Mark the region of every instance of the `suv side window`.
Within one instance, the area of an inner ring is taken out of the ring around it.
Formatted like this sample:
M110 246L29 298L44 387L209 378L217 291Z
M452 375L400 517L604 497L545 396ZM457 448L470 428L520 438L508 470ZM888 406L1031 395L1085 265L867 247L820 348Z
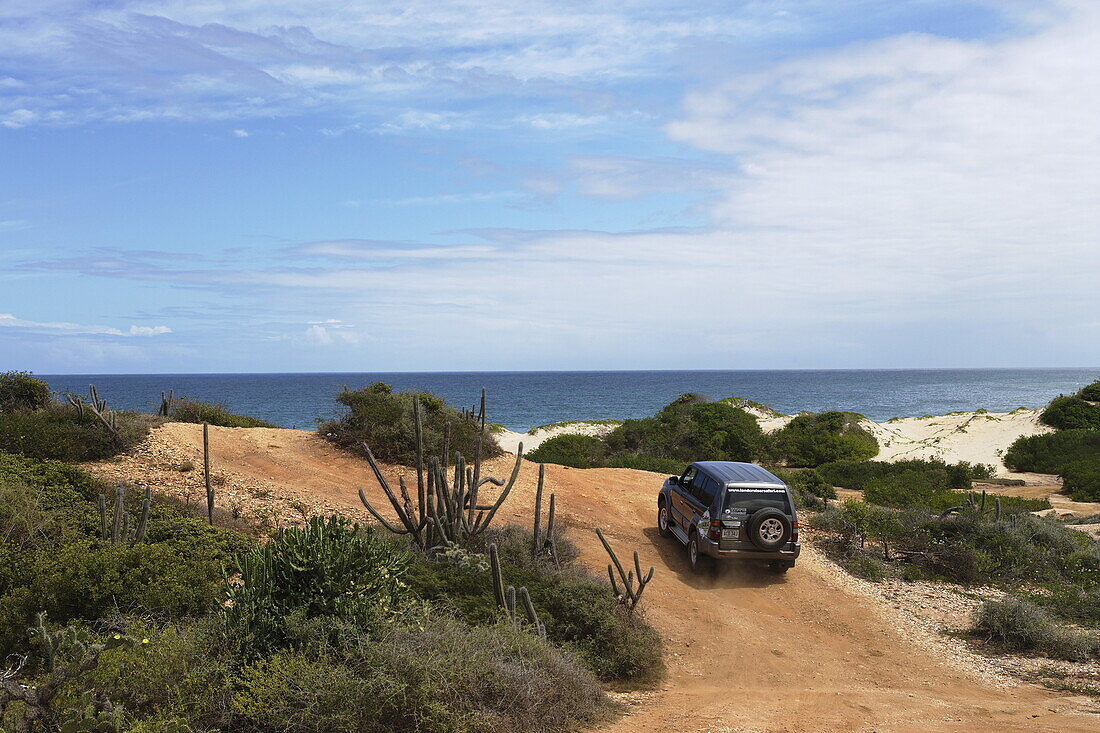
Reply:
M719 484L711 477L700 474L696 479L695 486L694 495L704 506L709 507L713 502Z
M689 466L680 479L680 486L686 493L693 493L693 486L697 473L697 469L693 466Z

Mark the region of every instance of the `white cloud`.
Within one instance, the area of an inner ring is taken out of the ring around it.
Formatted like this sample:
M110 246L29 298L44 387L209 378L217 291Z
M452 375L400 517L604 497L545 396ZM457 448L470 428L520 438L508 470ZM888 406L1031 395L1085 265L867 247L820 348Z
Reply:
M7 313L0 313L0 327L25 329L42 333L50 333L60 335L96 335L126 337L137 336L147 337L172 333L171 329L165 326L146 327L133 325L126 331L111 327L92 325L84 325L66 322L39 322L22 319Z
M25 220L0 220L0 232L23 230L31 226L29 222Z
M306 341L314 345L325 346L339 345L344 346L354 346L360 343L360 335L354 330L356 326L344 322L339 319L327 319L320 321L308 321L304 336Z
M236 137L241 138L246 138L250 137L250 133L244 129L234 129L232 134Z

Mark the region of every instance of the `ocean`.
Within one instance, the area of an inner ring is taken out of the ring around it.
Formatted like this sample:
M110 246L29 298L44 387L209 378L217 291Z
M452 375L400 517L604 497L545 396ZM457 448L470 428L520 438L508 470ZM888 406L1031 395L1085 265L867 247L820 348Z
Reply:
M1060 393L1070 393L1100 377L1100 368L1057 369L790 370L681 371L478 372L249 374L41 375L55 392L86 392L93 383L112 408L156 411L162 391L174 390L176 395L225 404L234 413L246 414L282 426L308 429L340 413L333 398L346 385L353 390L381 380L397 390L415 389L433 392L456 406L474 406L484 386L488 391L488 420L519 431L563 420L648 417L682 393L697 392L714 399L733 396L750 398L788 414L800 411L851 410L880 421L896 416L916 416L982 408L999 413L1021 407L1041 407Z

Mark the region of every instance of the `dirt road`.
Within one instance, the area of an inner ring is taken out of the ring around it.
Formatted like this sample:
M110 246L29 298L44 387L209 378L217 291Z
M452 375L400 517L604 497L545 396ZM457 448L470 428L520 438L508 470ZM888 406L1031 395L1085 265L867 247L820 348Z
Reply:
M557 494L560 515L571 524L584 561L601 575L607 559L590 529L599 525L623 555L637 547L644 563L658 568L643 603L647 616L666 640L668 676L660 689L641 697L630 713L607 728L608 733L736 731L1100 731L1100 716L1089 700L996 679L943 653L937 640L913 633L888 607L862 593L829 562L810 550L794 570L782 577L729 566L715 576L695 576L688 570L682 547L656 535L654 500L660 475L625 469L582 470L547 466L547 489ZM365 461L334 449L307 431L215 428L210 433L215 466L226 475L226 496L237 486L261 487L272 495L362 517L357 489L387 507ZM154 482L180 479L170 463L180 457L198 458L202 431L195 425L169 424L155 431L152 448L120 463L102 464L98 470L109 477L140 469ZM504 521L530 521L537 467L525 463L516 489L501 512ZM495 474L504 475L511 464L508 457L493 462ZM399 469L388 468L385 472L394 478Z

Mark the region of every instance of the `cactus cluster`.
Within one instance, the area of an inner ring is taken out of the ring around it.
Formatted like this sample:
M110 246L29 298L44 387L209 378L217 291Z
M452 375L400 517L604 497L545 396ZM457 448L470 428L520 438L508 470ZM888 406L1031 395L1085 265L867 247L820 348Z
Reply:
M478 416L480 427L473 464L468 466L462 455L455 453L454 466L450 465L449 426L444 426L441 458L425 459L422 420L419 399L413 401L413 416L415 429L417 490L415 507L403 476L399 478L399 496L385 478L369 446L365 443L361 444L378 483L386 495L399 521L396 525L382 516L368 500L363 490L359 491L360 500L375 519L392 532L410 536L419 547L426 551L451 545L465 548L471 539L486 530L511 491L518 476L523 450L520 444L515 463L508 482L482 475L482 443L485 433L485 391L482 389L481 406ZM488 483L502 489L494 502L482 504L478 501L481 490Z
M87 398L72 394L65 394L66 398L71 405L78 410L79 421L83 422L86 409L94 415L100 423L104 425L112 439L119 447L123 447L124 442L117 423L117 416L115 412L108 410L106 401L100 398L95 385L89 385L89 394Z
M634 569L626 572L613 549L598 527L595 532L612 561L607 567L612 590L618 602L623 604L631 614L639 602L644 590L654 575L654 566L649 566L648 573L643 576L638 551L633 552ZM616 579L616 572L622 583L622 591Z
M158 415L164 417L169 417L179 401L174 394L174 390L168 389L170 390L166 393L162 391L162 397L161 404L158 410Z
M948 516L968 509L983 516L987 515L987 492L983 489L980 495L980 499L976 499L973 492L967 492L966 503L967 504L948 508L939 517L942 519ZM994 497L993 508L993 521L998 522L1001 520L1002 510L1000 497ZM1015 524L1015 515L1011 515L1011 519Z
M102 540L116 544L127 542L134 544L144 542L151 503L151 492L148 486L144 486L144 496L139 514L135 526L131 529L129 515L125 508L125 485L120 481L116 487L112 511L109 518L107 508L107 496L101 492L98 497L98 503L100 518L100 535Z
M490 570L493 584L494 594L498 607L502 610L509 621L518 628L523 627L523 621L517 612L517 595L523 606L523 612L530 627L544 640L546 639L546 630L537 613L527 588L522 586L518 590L512 585L505 586L500 564L497 547L495 543L489 545Z
M19 680L28 658L20 655L9 656L9 666L0 673L0 719L4 719L7 706L12 702L22 702L21 716L12 718L15 733L27 733L41 729L63 733L116 733L122 730L123 709L107 700L99 700L90 692L77 696L78 705L61 715L54 708L54 702L66 684L98 666L101 653L114 648L148 644L148 639L139 640L121 633L112 634L101 642L85 630L70 626L52 632L47 626L45 612L36 614L35 625L28 630L32 640L38 644L46 673L37 677L33 685Z
M555 494L551 493L549 499L548 519L545 534L542 534L541 527L542 500L544 487L545 473L545 465L540 463L534 510L532 547L532 554L536 559L547 554L552 559L556 567L561 567L557 552L555 527L556 513L556 501Z

